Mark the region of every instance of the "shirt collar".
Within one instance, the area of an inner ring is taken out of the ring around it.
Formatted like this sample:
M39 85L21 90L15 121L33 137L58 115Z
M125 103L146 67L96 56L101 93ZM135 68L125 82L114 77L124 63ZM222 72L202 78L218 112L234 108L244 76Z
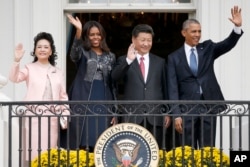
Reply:
M147 53L143 55L144 59L144 61L149 59L149 53ZM140 57L143 56L137 53L136 57L137 55L137 60L140 61Z

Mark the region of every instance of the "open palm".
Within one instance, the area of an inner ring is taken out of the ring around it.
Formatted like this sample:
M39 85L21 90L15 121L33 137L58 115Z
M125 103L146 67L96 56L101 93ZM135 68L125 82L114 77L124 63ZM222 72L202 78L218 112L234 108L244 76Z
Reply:
M69 22L75 26L75 28L81 30L82 28L82 24L78 17L74 18L72 15L68 14L67 15Z
M233 6L235 7L231 9L232 18L229 18L229 20L237 26L238 26L238 27L242 25L242 19L241 12L241 8L237 7L239 6Z
M15 51L15 61L18 62L20 61L23 56L25 52L23 49L23 45L20 43L16 46Z

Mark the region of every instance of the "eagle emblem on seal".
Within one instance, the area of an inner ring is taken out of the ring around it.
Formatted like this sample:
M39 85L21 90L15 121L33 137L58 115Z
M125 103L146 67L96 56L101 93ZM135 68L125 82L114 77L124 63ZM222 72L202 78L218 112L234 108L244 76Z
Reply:
M143 162L143 158L142 157L137 160L136 163L134 163L137 158L138 153L140 148L140 144L130 139L123 139L113 144L113 149L114 149L117 160L121 163L119 166L120 167L139 167L139 165Z

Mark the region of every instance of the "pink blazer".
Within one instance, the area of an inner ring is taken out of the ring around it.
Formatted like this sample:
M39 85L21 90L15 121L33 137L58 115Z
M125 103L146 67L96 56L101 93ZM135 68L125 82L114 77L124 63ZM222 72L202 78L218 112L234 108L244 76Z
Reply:
M24 98L25 101L43 101L43 95L45 90L47 79L47 75L49 78L51 83L52 93L52 101L67 101L68 97L66 92L64 76L61 70L53 66L44 68L42 65L37 62L28 64L22 69L20 69L20 64L15 62L12 66L9 76L9 78L12 82L17 83L25 81L27 86L27 92ZM37 158L38 140L39 136L38 132L40 132L41 140L41 150L45 152L48 148L48 144L47 140L50 138L50 148L57 148L58 130L58 121L57 117L52 117L50 124L50 134L48 134L48 121L45 117L41 119L41 131L38 130L38 125L39 121L35 118L33 118L31 123L32 127L32 141L31 146L33 151L30 152L33 160L36 156ZM26 138L28 139L29 136L29 126L28 121L25 122L26 130ZM61 110L63 115L68 115L70 114L68 110ZM43 109L45 110L52 106L39 106L38 109ZM26 158L28 161L28 148L25 152L26 154ZM33 107L32 111L37 106L33 105L29 105L28 107ZM51 112L47 112L44 114L53 115ZM28 141L26 139L26 147L29 145ZM26 112L26 114L32 114L32 112ZM65 107L65 105L58 107Z
M20 63L18 63L14 62L9 75L9 78L12 82L17 83L24 81L26 81L27 88L27 92L25 97L24 98L25 101L42 101L43 95L45 88L47 79L47 75L48 76L51 82L53 101L66 101L68 100L68 96L66 92L65 81L64 76L62 72L59 68L52 66L47 70L46 70L38 63L31 63L24 66L26 67L20 70Z

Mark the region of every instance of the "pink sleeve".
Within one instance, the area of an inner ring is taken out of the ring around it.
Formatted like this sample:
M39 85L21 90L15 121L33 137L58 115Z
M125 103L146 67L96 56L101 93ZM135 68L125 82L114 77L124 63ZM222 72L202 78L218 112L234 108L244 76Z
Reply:
M9 80L15 83L21 82L26 80L28 75L28 71L27 68L25 68L21 70L20 69L20 63L14 62L11 68L9 75Z

